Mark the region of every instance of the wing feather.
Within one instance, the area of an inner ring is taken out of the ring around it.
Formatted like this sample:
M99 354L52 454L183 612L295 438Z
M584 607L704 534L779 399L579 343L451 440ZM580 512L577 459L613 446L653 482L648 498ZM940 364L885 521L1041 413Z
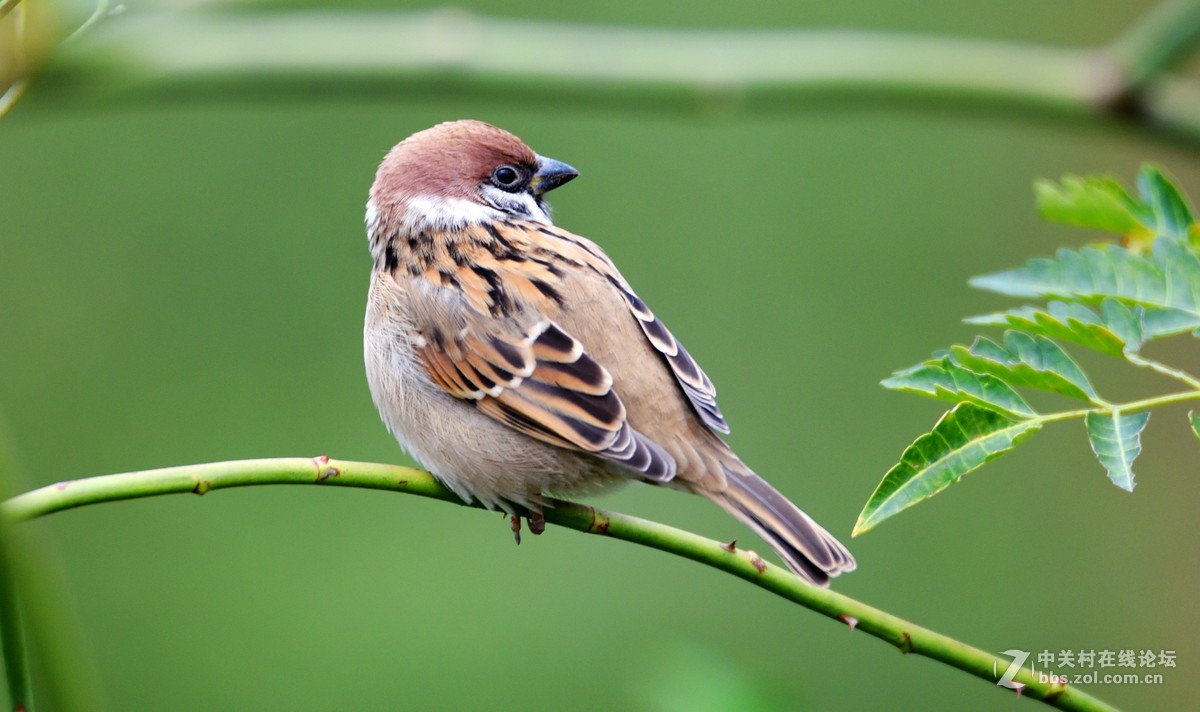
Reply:
M628 284L612 262L597 245L584 238L556 228L532 223L513 223L506 226L508 230L519 227L526 231L528 241L533 243L546 242L547 238L554 241L552 252L581 267L589 268L602 276L620 293L648 340L662 356L696 412L707 426L717 432L729 433L730 429L717 404L715 386L692 356Z
M712 430L728 434L729 428L716 402L715 387L689 353L630 287L601 249L586 239L544 224L519 221L503 221L439 233L429 242L436 253L421 276L438 290L414 290L412 298L429 297L429 329L453 323L458 330L454 335L420 331L424 340L419 343L420 360L433 382L453 396L474 403L481 412L529 436L557 446L581 450L618 463L648 479L667 481L675 476L678 464L662 447L628 425L625 407L608 371L586 353L584 345L552 320L563 304L559 281L565 268L588 269L600 275L618 291L648 341L661 356L700 419ZM455 264L458 268L448 276L433 269L432 264ZM528 313L548 317L533 324L526 320Z
M676 462L663 448L628 426L626 408L613 388L612 375L585 352L582 344L551 321L541 321L526 329L513 332L513 321L482 316L470 320L453 340L437 335L427 335L415 346L430 378L454 397L473 402L481 412L528 436L558 446L590 453L617 463L651 481L668 481L676 475Z
M716 390L714 385L695 360L675 337L623 280L614 279L613 283L620 291L633 314L638 320L643 332L652 345L663 355L673 374L699 416L707 426L721 433L729 433L730 429L716 402Z

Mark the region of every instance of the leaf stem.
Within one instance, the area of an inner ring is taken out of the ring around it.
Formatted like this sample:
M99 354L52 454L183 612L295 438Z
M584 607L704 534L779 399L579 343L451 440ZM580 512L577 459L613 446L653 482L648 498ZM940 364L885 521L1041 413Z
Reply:
M1200 380L1180 369L1176 369L1154 360L1146 358L1137 353L1127 352L1124 355L1127 360L1134 365L1151 369L1159 373L1182 382L1190 386L1195 390L1200 391Z
M786 599L880 639L903 651L934 659L994 684L1010 661L895 616L844 595L807 584L780 566L768 565L752 551L730 550L719 542L652 521L572 503L557 501L545 513L546 521L579 531L632 542L684 557L737 576ZM93 504L173 493L203 494L215 489L268 484L301 484L365 488L413 494L459 504L461 500L424 471L382 464L340 461L319 457L266 459L214 463L102 476L63 482L21 494L0 504L0 512L11 521L22 521L60 511ZM1115 709L1076 687L1047 683L1024 668L1015 677L1023 693L1060 709L1093 711Z
M1106 408L1086 408L1039 415L1031 419L1042 423L1046 423L1085 417L1088 413L1097 411L1129 413L1178 402L1193 400L1200 400L1200 386L1198 389L1178 392L1144 399L1121 404L1111 404Z

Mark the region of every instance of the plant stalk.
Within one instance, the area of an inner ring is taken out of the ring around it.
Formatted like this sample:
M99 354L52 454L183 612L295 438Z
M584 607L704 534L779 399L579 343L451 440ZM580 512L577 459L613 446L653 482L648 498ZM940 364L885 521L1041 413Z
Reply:
M556 501L545 513L545 521L579 531L636 543L689 559L726 572L890 644L905 652L931 658L994 684L1010 661L890 614L839 593L807 584L784 568L768 563L751 551L734 549L708 538L648 520L568 502ZM13 523L73 508L101 503L176 493L204 494L216 489L273 484L299 484L373 489L413 494L462 505L462 501L426 472L400 466L333 460L323 456L315 458L288 458L233 461L110 475L61 482L19 495L0 504L0 514ZM1073 686L1044 682L1027 669L1022 669L1014 679L1020 693L1064 710L1097 711L1115 708Z

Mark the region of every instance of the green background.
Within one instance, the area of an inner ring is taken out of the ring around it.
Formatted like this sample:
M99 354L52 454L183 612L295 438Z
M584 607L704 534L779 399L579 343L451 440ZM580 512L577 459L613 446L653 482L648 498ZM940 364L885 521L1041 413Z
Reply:
M941 405L883 390L878 380L976 332L959 318L1016 304L966 287L966 278L1099 237L1038 221L1029 184L1038 176L1110 171L1130 181L1141 160L1160 161L1191 195L1200 195L1200 153L1117 127L970 105L817 97L771 106L678 109L465 90L206 93L65 104L37 85L0 125L0 400L30 486L108 472L238 458L324 454L349 459L408 462L378 420L362 375L361 322L370 263L362 223L366 192L382 154L405 135L446 119L473 117L511 129L541 153L572 163L583 175L553 196L557 224L597 240L716 381L741 456L844 540L872 489L910 441L933 426ZM720 573L654 552L554 528L516 548L501 516L380 492L274 487L112 504L59 514L28 527L57 551L70 601L111 709L766 709L1013 709L1011 694L931 661L910 656ZM1152 416L1134 495L1113 487L1090 451L1080 421L1058 424L938 497L849 543L861 566L836 589L989 650L1174 649L1178 660L1161 685L1090 686L1091 692L1128 709L1186 709L1200 705L1200 568L1196 564L1197 450L1180 407ZM657 26L868 27L1082 45L1106 41L1148 7L1148 2L858 3L536 3L507 1L464 3L487 14ZM702 499L636 485L596 502L766 551L746 530ZM1101 392L1120 399L1169 391L1171 384L1081 353ZM1150 352L1194 372L1200 360L1188 339ZM536 51L554 39L523 37L513 51Z

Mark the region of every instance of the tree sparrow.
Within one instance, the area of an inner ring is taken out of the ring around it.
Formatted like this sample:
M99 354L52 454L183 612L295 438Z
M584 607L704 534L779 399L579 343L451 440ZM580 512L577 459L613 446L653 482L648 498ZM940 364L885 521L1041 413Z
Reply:
M597 244L552 225L544 195L579 175L571 166L536 154L516 136L480 121L455 121L418 132L395 146L382 161L370 192L365 221L373 263L364 330L366 372L372 397L386 425L404 447L459 497L513 514L522 506L538 523L546 495L579 495L637 480L702 494L743 522L770 544L795 573L818 586L856 566L845 546L747 467L717 434L730 431L716 403L714 386L687 351L637 295Z

